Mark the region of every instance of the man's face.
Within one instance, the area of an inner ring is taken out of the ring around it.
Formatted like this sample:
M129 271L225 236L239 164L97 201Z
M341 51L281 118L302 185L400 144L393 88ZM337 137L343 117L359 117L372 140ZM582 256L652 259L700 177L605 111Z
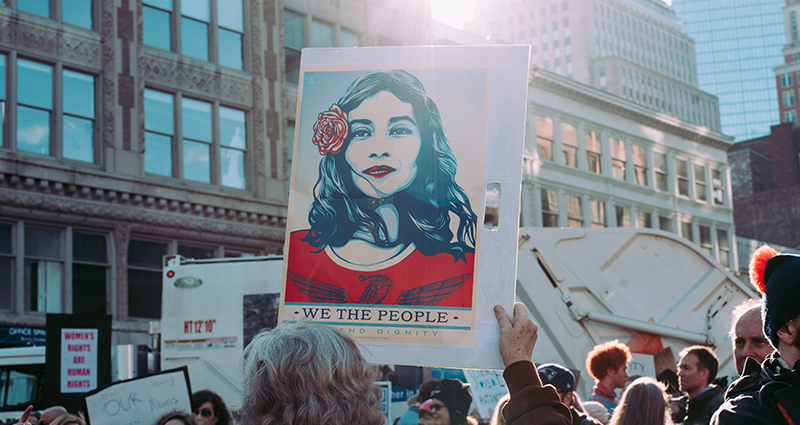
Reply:
M610 369L609 375L612 379L613 384L615 388L608 388L612 391L617 388L624 388L627 378L628 378L627 363L620 366L617 370Z
M761 363L767 355L771 353L773 349L766 337L763 335L761 315L759 310L755 309L747 312L740 317L735 326L735 335L733 343L734 347L733 350L735 365L738 374L742 374L746 357L751 357Z
M692 394L707 387L708 383L707 384L708 369L698 369L698 359L696 355L692 353L689 353L682 357L678 364L678 371L679 385L681 390L689 394Z

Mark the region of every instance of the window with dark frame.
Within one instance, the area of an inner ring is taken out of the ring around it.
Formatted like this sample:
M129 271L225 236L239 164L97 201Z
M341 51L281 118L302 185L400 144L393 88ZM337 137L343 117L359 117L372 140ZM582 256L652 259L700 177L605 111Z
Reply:
M615 207L616 211L617 227L628 227L626 228L632 227L631 219L630 214L630 209L627 207L617 206Z
M701 247L705 252L713 257L713 246L711 238L711 230L709 226L698 226L699 230L700 244Z
M243 0L143 0L143 41L145 45L169 51L179 50L182 55L240 70L244 69L243 56L244 34L244 7ZM179 49L174 48L176 44L180 45ZM173 14L180 18L174 20Z
M128 248L128 317L157 319L161 318L162 296L162 257L167 254L168 244L164 243L131 239Z
M95 135L96 131L95 76L65 68L61 63L46 63L18 57L16 61L8 61L8 56L0 54L0 105L3 109L12 108L16 111L16 131L10 135L3 130L7 125L5 113L0 116L0 145L20 151L33 153L89 163L95 162ZM15 105L7 102L6 79L9 65L16 66L16 83L12 82L17 92ZM54 87L60 87L62 93L55 93ZM4 140L3 136L11 136L9 140Z
M79 314L107 314L107 281L109 270L106 237L105 235L92 234L73 231L72 236L73 245L72 256L72 313Z
M247 189L246 163L247 149L247 127L245 111L209 102L174 95L150 89L145 89L145 171L148 173L175 177L175 157L180 161L180 177L184 179L239 189ZM176 122L180 122L181 135L180 144L176 144ZM176 97L180 97L180 109L176 112L174 106Z
M547 189L541 189L542 215L542 227L558 227L558 199L556 191Z
M55 20L64 23L88 29L93 29L93 0L17 0L16 5L17 10L37 15ZM3 7L9 7L8 2L4 2ZM57 3L61 3L60 7L56 7Z
M599 228L605 227L607 226L605 210L605 204L603 201L595 200L590 200L590 207L591 213L592 227Z
M713 201L715 205L724 205L725 187L724 189L722 178L722 171L715 168L712 172L712 191Z
M15 264L14 235L13 233L14 225L6 223L0 223L0 310L11 310L13 307L13 301L12 297L15 278L14 268Z
M728 238L728 234L726 230L721 230L717 229L717 239L719 255L718 259L721 264L726 267L730 267L730 246Z
M637 227L640 228L650 228L652 227L651 216L652 218L651 213L646 212L642 211L638 211L637 214L638 218L637 219Z
M311 18L311 28L307 31L308 22L305 14L285 9L283 13L284 41L284 67L286 82L292 84L299 84L299 70L301 51L303 47L355 47L360 45L360 35L353 31L343 28L338 29L335 25L316 18ZM398 41L379 34L378 45L394 46L402 44Z
M28 310L35 312L62 313L62 290L64 263L64 255L63 230L57 229L25 226L24 231L25 254L24 265L24 279L28 294Z

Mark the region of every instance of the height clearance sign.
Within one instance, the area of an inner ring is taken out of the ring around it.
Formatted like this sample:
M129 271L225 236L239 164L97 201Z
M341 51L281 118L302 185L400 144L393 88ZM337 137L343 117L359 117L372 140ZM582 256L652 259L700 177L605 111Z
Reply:
M98 329L72 328L61 328L61 393L83 393L97 388L98 366Z

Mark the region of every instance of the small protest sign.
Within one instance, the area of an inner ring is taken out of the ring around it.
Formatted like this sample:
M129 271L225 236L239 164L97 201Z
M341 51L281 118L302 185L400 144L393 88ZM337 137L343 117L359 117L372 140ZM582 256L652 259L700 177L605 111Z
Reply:
M492 370L470 369L463 369L466 379L470 386L474 401L482 418L487 418L491 416L490 410L494 410L499 399L509 393L502 375L502 371Z
M61 393L81 393L97 388L98 333L98 329L61 328Z
M630 376L647 376L655 378L656 376L654 357L653 355L632 353L632 360L628 366L628 372Z
M143 377L117 382L103 388L87 394L82 397L83 407L88 425L149 425L155 423L157 419L164 414L175 410L192 413L191 391L187 367L182 367Z

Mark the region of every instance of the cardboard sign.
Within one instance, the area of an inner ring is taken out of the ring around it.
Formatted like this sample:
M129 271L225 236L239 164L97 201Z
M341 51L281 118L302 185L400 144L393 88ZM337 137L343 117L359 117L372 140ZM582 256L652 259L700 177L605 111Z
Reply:
M512 307L516 277L516 253L527 91L529 46L451 46L332 49L304 49L302 56L287 227L280 321L307 320L339 327L363 345L369 359L381 363L460 367L503 368L496 346L498 328L491 308L496 304ZM484 227L487 202L492 212L489 229Z
M386 423L390 423L391 414L392 396L391 398L392 390L392 383L389 381L375 381L374 384L380 389L381 393L381 397L379 405L386 419Z
M463 371L467 381L470 385L470 390L473 396L473 400L477 407L481 417L486 418L492 417L490 411L494 411L499 400L509 393L501 371L492 370L470 369L464 369Z
M183 367L140 378L117 382L83 396L83 406L87 422L91 425L152 425L162 415L175 410L192 413L191 391L187 367Z
M98 365L98 344L99 334L98 329L61 328L61 393L81 393L97 389Z
M653 378L657 377L655 367L654 356L645 354L631 353L632 359L628 366L628 372L629 376L648 376Z

